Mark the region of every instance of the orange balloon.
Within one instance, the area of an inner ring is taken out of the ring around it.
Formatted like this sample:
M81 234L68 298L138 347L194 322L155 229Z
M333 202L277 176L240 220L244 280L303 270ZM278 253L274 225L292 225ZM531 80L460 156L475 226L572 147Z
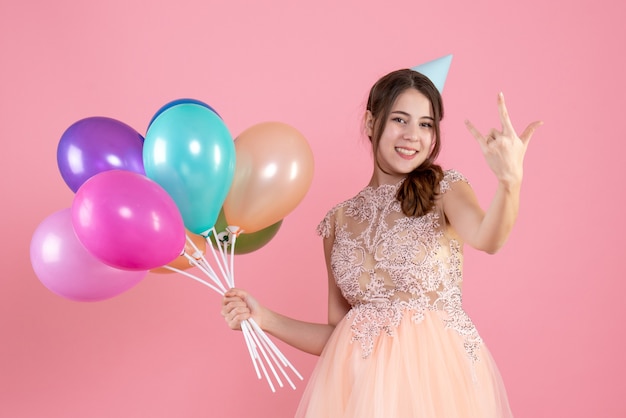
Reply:
M201 253L205 255L206 247L206 238L200 235L194 234L187 230L187 237L189 237ZM176 268L180 270L185 270L191 268L192 266L187 258L181 255L175 259L171 262L166 265ZM196 252L193 246L186 239L184 250L184 252L188 254L193 256ZM160 267L155 269L150 270L150 272L155 273L163 274L170 273L176 273L173 271L163 267Z
M256 232L280 221L298 205L307 193L313 178L314 161L312 151L305 137L297 130L289 125L279 122L264 122L248 128L235 139L236 165L233 181L223 207L224 213L229 225L238 227L247 233Z

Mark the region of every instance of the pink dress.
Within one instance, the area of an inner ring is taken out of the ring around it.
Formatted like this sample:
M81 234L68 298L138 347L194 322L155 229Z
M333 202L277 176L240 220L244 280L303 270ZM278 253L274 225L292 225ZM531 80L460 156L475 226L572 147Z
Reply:
M354 197L334 207L317 228L322 237L334 239L331 257L331 266L337 285L352 308L336 327L317 363L302 398L295 417L362 418L418 417L441 418L496 418L512 416L502 381L494 362L472 322L462 307L462 248L452 229L443 222L442 216L436 211L421 217L405 217L401 211L400 204L395 198L399 185L383 185L377 188L367 187ZM459 181L467 181L459 172L446 170L439 192L446 193Z

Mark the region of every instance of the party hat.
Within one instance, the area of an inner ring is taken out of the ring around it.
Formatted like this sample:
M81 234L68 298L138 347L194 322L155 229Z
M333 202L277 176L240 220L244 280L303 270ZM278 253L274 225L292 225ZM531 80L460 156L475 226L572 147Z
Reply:
M445 82L452 59L452 54L449 54L440 58L427 62L411 68L411 69L423 74L429 78L441 93L442 93Z

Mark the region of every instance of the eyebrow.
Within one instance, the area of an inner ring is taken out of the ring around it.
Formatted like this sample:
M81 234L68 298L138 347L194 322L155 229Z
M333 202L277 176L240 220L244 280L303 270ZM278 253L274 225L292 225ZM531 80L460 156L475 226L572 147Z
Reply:
M391 114L400 114L409 117L411 117L412 116L408 113L404 111L398 110L394 111L392 111ZM429 119L434 121L434 118L429 116L423 116L419 118L424 118Z

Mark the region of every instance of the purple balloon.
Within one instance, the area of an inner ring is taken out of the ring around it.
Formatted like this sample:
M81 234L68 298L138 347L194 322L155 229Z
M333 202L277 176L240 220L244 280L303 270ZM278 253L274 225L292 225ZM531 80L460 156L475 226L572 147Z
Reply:
M37 276L44 286L56 294L74 301L90 302L108 299L118 295L130 289L139 283L146 275L148 271L133 271L117 269L102 263L87 251L79 241L76 236L72 225L71 210L68 208L54 213L46 218L36 229L31 240L30 251L31 264Z
M160 185L147 177L129 171L109 170L95 175L84 183L75 194L72 206L72 217L74 229L79 240L91 254L104 263L117 268L132 270L150 270L167 264L182 254L186 240L186 232L181 215L174 201Z
M60 172L64 180L74 193L83 183L94 175L107 170L118 169L129 171L144 175L143 156L143 144L144 138L135 130L124 123L108 117L90 117L78 121L71 125L63 134L59 142L57 150L57 161Z

